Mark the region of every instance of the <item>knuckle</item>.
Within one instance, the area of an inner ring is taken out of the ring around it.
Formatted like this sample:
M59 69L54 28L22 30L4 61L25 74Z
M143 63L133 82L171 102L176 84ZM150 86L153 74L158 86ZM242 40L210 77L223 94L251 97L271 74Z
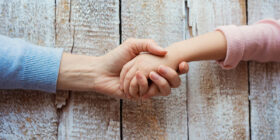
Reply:
M179 78L178 77L178 76L176 72L172 71L171 70L170 74L169 74L171 79Z
M140 86L144 89L146 89L148 84L144 79L140 81L139 82L139 86Z
M153 42L152 41L148 41L146 44L146 48L151 48L149 47L153 46Z
M146 64L142 62L146 60L141 61L140 59L140 62L136 65L140 68L141 68L142 73L143 71L144 76L148 76L151 70L151 67L148 67L147 64Z
M178 81L172 83L172 87L177 88L175 87L179 87L181 83L181 79L179 77Z
M167 86L167 82L162 80L159 82L159 86L166 88Z
M134 44L136 40L137 39L131 38L127 39L122 45L128 47L132 47Z
M143 81L139 83L139 88L143 90L147 90L148 88L148 82L147 81Z
M137 83L136 82L132 82L130 86L133 88L137 87Z
M132 73L130 72L129 71L125 77L125 78L126 81L131 82L127 80L130 80L132 76Z
M163 93L163 96L167 96L170 95L171 91L170 89L166 91Z
M125 42L132 42L136 39L134 38L128 38L128 40L127 38Z
M127 64L123 66L123 70L125 70L125 72L128 68L128 65Z
M131 78L128 76L129 75L125 76L124 81L125 79L125 86L126 84L127 83L131 81L127 81Z

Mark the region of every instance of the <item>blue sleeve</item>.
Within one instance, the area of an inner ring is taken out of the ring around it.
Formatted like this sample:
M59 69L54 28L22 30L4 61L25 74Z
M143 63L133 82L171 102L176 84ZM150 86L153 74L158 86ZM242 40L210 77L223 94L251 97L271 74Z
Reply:
M63 50L62 49L42 47L30 44L20 39L14 39L10 38L0 35L0 89L27 89L38 90L48 92L56 92L56 87L61 58Z

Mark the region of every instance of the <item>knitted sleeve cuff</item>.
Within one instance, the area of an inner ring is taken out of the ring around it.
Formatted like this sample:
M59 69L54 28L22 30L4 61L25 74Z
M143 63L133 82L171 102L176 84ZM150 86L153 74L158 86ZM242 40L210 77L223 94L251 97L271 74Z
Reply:
M38 90L52 93L56 92L56 88L59 70L63 49L59 48L51 48L35 46L36 45L27 44L24 54L23 59L23 73L20 78L23 84L23 89L27 89Z
M230 69L235 68L242 59L243 57L244 50L245 44L243 40L244 39L243 35L240 31L238 27L234 25L231 25L227 26L222 26L217 28L216 31L219 31L223 33L227 41L227 51L226 58L223 60L218 61L218 62L224 70L225 69Z

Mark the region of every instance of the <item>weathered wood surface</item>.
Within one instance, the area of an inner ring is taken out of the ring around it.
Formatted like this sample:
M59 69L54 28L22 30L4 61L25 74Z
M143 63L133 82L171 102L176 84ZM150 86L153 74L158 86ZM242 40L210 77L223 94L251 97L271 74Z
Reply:
M203 139L249 139L250 135L252 139L271 139L278 140L280 136L280 79L280 64L274 63L265 64L250 62L248 71L246 63L241 63L235 70L227 71L222 70L215 62L192 62L190 66L190 71L186 82L185 74L181 77L182 81L181 87L172 91L171 96L155 98L142 103L123 101L122 110L123 139L188 139L192 140ZM67 52L99 56L118 46L120 37L119 30L119 0L51 0L47 1L29 0L0 0L0 34L12 37L18 37L37 45L52 47L61 47ZM108 97L95 93L85 93L64 91L57 94L52 94L33 91L9 90L1 90L0 95L0 139L120 139L120 104L119 100ZM150 38L158 42L161 46L165 47L174 42L210 31L219 25L236 24L246 24L246 5L245 0L210 0L206 1L200 0L188 0L186 12L184 0L121 0L122 37L123 41L129 37ZM248 21L249 25L263 18L280 18L280 0L247 0Z
M56 46L65 48L73 53L97 56L104 54L115 47L119 45L119 0L110 0L106 1L102 0L88 0L84 1L72 0L56 0L57 10L57 23ZM58 130L58 139L64 140L65 139L120 139L120 120L119 115L120 105L119 100L108 97L95 93L70 92L70 93L66 106L61 109L59 129Z
M264 64L253 62L249 62L250 88L250 95L251 119L251 136L253 140L279 140L280 138L280 63L270 63ZM269 18L280 19L280 1L278 0L265 1L259 0L248 0L248 23L252 24L262 19Z
M71 0L56 0L55 18L55 47L59 48L63 48L65 53L72 53L74 42L73 43L74 38L73 33L74 35L74 30L70 23L71 21L71 4L70 6ZM63 106L65 106L67 101L69 97L70 92L68 91L62 91L64 92L58 91L60 92L56 93L56 98L55 103L60 114Z
M1 91L0 96L0 139L56 139L57 135L57 128L58 120L57 111L54 103L55 101L55 95L47 93L28 91L13 90L9 91ZM14 0L0 0L0 34L12 37L23 38L23 39L38 45L53 47L55 40L55 30L54 26L55 16L55 5L54 0L44 1Z
M186 88L185 75L182 78L182 84L178 89L172 90L171 96L165 97L160 97L149 100L142 103L136 102L124 101L123 106L123 139L187 139L188 135L187 128L187 118L186 95ZM121 12L122 24L122 38L124 40L130 37L141 38L150 38L155 40L161 46L165 47L176 41L184 40L185 32L185 17L184 0L146 0L142 1L136 0L122 0L122 8Z
M233 139L240 140L249 139L249 115L248 92L248 79L246 63L241 63L236 69L228 71L223 70L214 62L192 62L190 65L190 70L188 74L188 85L187 89L188 107L188 112L189 140L210 139L212 140L217 139L221 140L226 139ZM201 0L188 0L189 16L189 25L192 30L192 35L197 35L214 30L218 25L237 24L237 25L246 24L246 7L245 0L211 0L207 1Z

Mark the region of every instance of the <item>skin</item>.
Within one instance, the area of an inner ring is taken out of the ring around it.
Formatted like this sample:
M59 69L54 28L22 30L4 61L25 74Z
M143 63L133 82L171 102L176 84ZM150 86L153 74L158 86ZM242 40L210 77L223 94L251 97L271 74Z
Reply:
M121 72L121 89L123 89L125 93L131 96L136 99L140 97L145 98L149 98L155 96L155 92L145 88L145 89L138 88L141 82L139 82L139 74L143 78L148 78L154 82L155 84L161 86L160 91L161 95L166 96L170 94L170 88L171 84L164 83L167 81L162 81L162 77L158 73L162 66L169 67L165 69L171 75L175 75L172 70L176 70L180 62L184 61L188 62L192 61L207 60L223 60L226 56L227 48L226 44L226 40L223 34L219 31L215 31L203 35L179 42L175 43L171 45L167 48L168 54L163 57L160 57L149 54L142 54L138 56L129 62L125 65ZM174 78L173 80L177 81L178 79Z
M120 73L124 65L131 60L137 56L141 52L148 52L153 55L160 57L166 55L167 51L158 46L153 40L145 39L129 39L121 45L110 52L102 56L98 57L81 55L77 55L65 53L63 54L60 67L57 84L57 89L65 90L88 91L93 91L101 93L110 96L118 98L126 99L130 99L130 96L126 96L122 90L120 90ZM150 89L154 95L160 94L157 89L165 87L172 87L168 84L175 85L179 85L180 81L175 80L180 78L177 73L173 69L169 73L159 74L161 78L161 82L165 83L165 85L155 84L151 87L148 88L148 83L144 81L146 78L141 76L141 72L138 76L140 88L146 90ZM180 69L180 73L184 73L188 71L188 66L186 62L182 62ZM165 67L160 69L169 69Z

